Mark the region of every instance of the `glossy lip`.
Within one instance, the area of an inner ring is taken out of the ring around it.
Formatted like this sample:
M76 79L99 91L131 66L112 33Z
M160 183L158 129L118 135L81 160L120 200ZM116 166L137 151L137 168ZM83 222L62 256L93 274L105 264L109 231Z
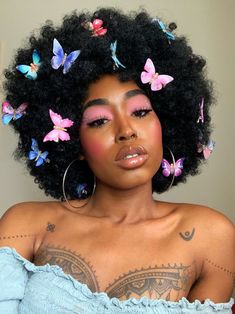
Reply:
M147 155L147 152L144 147L139 145L140 146L124 146L120 149L115 158L115 161L126 160L128 159L124 159L125 157L129 155L138 154L138 156L143 155ZM134 158L129 158L132 159ZM137 158L136 156L135 158Z
M143 155L138 155L138 156L126 159L121 159L117 161L116 160L116 164L120 167L127 170L135 169L141 167L145 162L148 158L149 157L148 154L141 154Z

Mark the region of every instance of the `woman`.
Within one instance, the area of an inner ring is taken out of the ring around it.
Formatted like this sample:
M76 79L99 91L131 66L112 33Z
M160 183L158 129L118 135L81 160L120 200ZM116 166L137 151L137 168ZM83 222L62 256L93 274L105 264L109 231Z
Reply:
M41 189L59 201L20 203L7 210L0 222L0 274L1 282L0 305L1 313L140 313L214 313L231 313L235 263L234 258L234 226L227 218L215 210L200 205L168 203L154 200L152 193L165 191L181 182L185 182L187 176L197 174L199 166L210 154L213 144L210 140L210 123L209 108L212 102L211 86L204 74L205 59L194 54L184 38L175 35L173 22L168 29L160 20L151 18L144 12L128 16L114 9L101 9L92 15L74 13L66 17L61 27L55 27L49 23L42 27L39 36L31 36L27 47L18 51L13 67L5 72L6 100L3 104L3 123L12 125L19 134L18 157L24 159L31 174Z

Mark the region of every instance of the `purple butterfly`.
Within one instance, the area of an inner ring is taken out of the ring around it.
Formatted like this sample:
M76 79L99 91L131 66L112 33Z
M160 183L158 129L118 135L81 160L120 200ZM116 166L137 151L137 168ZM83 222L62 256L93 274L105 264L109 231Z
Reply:
M72 51L71 53L67 55L64 51L58 40L54 38L53 43L53 52L55 56L52 57L51 62L52 68L57 70L60 66L63 66L63 74L66 74L69 70L72 65L79 55L81 51L79 50Z
M167 177L171 174L175 176L176 177L180 175L181 175L183 167L183 162L185 158L180 158L175 162L175 166L173 163L171 164L165 159L162 160L162 167L163 169L162 174L166 177Z

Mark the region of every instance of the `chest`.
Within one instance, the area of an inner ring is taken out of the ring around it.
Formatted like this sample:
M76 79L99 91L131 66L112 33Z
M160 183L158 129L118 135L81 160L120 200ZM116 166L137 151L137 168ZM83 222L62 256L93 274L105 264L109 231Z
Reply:
M48 225L48 232L46 232L34 257L34 263L37 265L43 265L47 263L60 266L66 274L69 274L80 282L86 284L92 292L106 292L109 297L116 297L121 300L125 300L132 297L137 298L145 296L152 299L163 299L175 301L187 296L190 289L197 277L198 262L193 249L193 245L189 245L179 237L177 238L175 233L171 231L165 232L163 236L156 232L152 226L122 229L108 228L105 226L80 226L79 231L71 225L68 229L61 223L53 227Z

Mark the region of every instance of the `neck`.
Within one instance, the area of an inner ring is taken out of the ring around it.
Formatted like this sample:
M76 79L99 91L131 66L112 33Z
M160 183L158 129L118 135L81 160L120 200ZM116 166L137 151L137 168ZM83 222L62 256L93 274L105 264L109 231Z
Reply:
M111 222L117 224L133 224L149 219L153 218L153 211L156 207L156 203L152 196L152 183L148 181L148 183L131 189L125 190L121 190L115 189L109 186L106 186L100 183L97 183L96 189L94 194L91 198L89 204L89 214L93 216L105 218Z

